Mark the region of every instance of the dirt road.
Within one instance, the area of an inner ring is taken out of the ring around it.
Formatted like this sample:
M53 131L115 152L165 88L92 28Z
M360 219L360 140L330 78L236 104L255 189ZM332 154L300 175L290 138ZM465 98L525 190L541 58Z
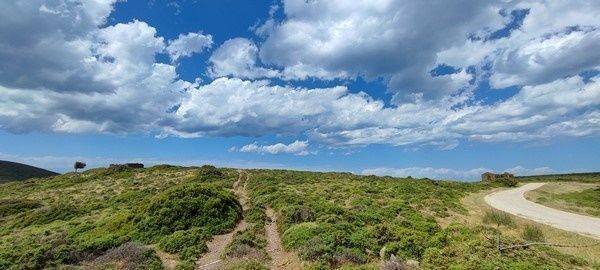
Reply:
M546 183L529 183L520 187L507 190L500 191L490 194L485 197L485 201L492 207L502 211L541 223L560 229L573 232L593 238L600 239L600 218L591 217L567 212L547 207L525 199L524 194L525 192L536 189L544 185Z

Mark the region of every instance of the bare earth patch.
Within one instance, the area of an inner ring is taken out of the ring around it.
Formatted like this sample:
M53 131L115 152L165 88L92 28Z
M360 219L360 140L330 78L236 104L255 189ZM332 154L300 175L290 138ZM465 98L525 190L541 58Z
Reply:
M178 262L178 257L177 255L168 253L161 250L155 247L155 245L150 245L149 247L153 248L156 252L157 256L161 259L163 265L166 269L170 270L175 268Z
M289 269L291 270L302 269L300 261L294 253L285 251L282 245L281 239L277 229L277 216L271 207L266 208L266 214L269 220L266 225L267 245L267 251L272 260L271 259L270 269Z

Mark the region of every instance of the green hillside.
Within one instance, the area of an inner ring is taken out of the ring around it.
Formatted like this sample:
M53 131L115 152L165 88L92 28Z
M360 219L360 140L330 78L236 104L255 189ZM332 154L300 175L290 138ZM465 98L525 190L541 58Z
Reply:
M0 182L14 181L19 180L23 180L27 179L34 178L48 177L58 175L57 173L36 167L20 163L5 161L0 160Z
M355 175L347 173L323 173L277 170L250 170L218 169L211 166L195 167L181 167L162 165L144 169L93 169L78 174L70 173L47 179L36 179L0 184L0 269L41 269L46 268L91 269L195 269L197 259L210 252L206 244L216 235L230 232L240 223L248 224L238 231L217 258L223 263L221 269L268 269L273 251L266 246L271 237L265 227L273 218L267 218L269 211L276 213L276 230L286 251L299 259L303 269L378 269L382 264L391 269L583 269L591 267L590 263L576 257L563 254L552 248L536 246L499 252L495 245L495 226L483 223L473 226L443 221L458 215L468 214L460 201L465 195L493 188L490 184L407 179ZM518 243L523 240L514 235L502 235L503 243Z

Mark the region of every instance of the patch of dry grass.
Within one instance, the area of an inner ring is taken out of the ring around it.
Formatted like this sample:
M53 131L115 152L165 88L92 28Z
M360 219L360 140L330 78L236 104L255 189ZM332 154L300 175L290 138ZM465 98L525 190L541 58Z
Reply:
M600 188L600 183L561 182L551 182L535 190L530 191L525 194L526 199L553 208L584 215L600 217L600 209L595 206L599 200L598 199L594 205L580 200L585 200L586 196L580 196L582 192Z
M502 234L518 238L522 237L523 230L529 226L535 226L539 228L543 234L546 242L565 245L582 246L596 245L589 247L582 247L578 248L572 247L551 247L563 253L573 255L589 262L597 267L600 267L600 240L598 240L555 228L547 225L537 223L517 216L513 216L516 226L512 227L502 226L499 228ZM481 225L486 213L494 209L486 204L484 200L485 195L486 195L502 189L492 189L470 194L463 198L461 202L468 211L468 214L453 213L450 217L440 220L440 224L449 224L452 222L462 223L471 226L477 226Z

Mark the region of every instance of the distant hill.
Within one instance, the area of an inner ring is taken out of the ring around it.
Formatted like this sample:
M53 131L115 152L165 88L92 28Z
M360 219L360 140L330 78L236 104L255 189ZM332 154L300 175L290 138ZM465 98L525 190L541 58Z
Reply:
M20 163L5 161L0 160L0 182L4 182L21 180L25 180L31 178L47 177L52 176L58 175L58 173L32 166Z
M518 176L517 179L524 182L542 182L561 181L565 181L588 182L600 182L600 172L590 172L586 173L578 173L556 174L539 175L523 176Z

